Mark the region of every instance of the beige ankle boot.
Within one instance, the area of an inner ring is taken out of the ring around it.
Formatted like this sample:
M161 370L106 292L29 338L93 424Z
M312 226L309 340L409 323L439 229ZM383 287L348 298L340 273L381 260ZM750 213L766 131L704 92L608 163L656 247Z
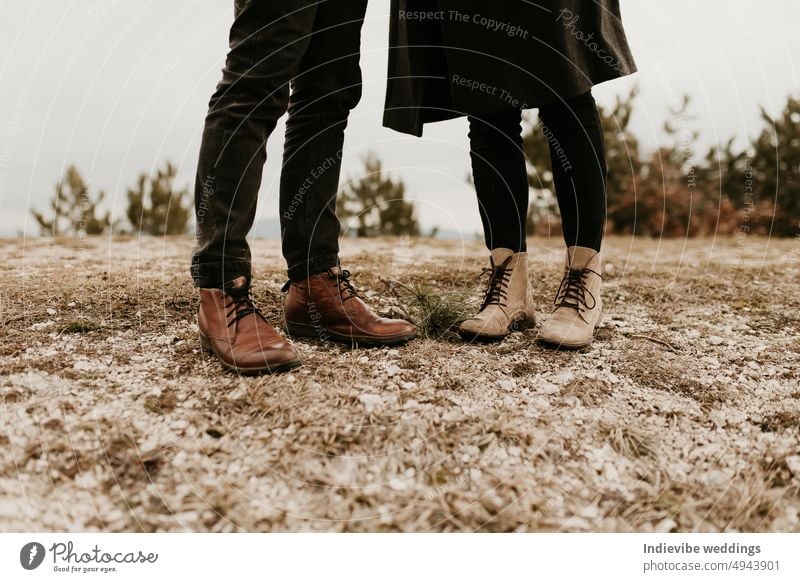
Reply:
M518 331L534 324L534 310L532 298L529 292L527 260L527 253L514 253L511 249L499 248L491 252L490 261L491 267L483 270L490 273L491 277L481 309L476 316L467 320L461 325L459 332L462 338L469 340L490 341L502 340L512 331Z
M556 295L554 311L543 325L539 337L540 342L558 348L577 349L585 347L591 344L596 326L599 325L602 315L601 289L602 285L602 268L600 254L590 248L573 246L568 248L565 273Z

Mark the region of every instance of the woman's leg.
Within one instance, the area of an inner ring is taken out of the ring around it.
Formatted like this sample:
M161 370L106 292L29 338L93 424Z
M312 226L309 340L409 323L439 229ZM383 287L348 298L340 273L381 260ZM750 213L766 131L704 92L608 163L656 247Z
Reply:
M540 108L543 131L549 142L555 186L562 219L562 227L567 249L566 265L563 278L556 295L554 311L541 328L539 338L540 342L559 348L579 349L590 345L602 315L602 265L599 252L601 247L605 222L606 204L606 161L601 123L591 92L565 102Z
M590 92L575 98L542 107L539 112L543 132L550 145L551 162L557 198L561 215L564 239L568 247L578 246L600 251L604 231L606 211L606 160L602 128L594 99Z
M520 111L513 110L508 112L469 118L470 129L469 133L473 174L487 249L507 248L515 252L526 252L526 223L529 198L529 188L523 146Z
M478 314L462 323L459 332L466 340L499 341L512 331L522 329L533 323L534 315L533 302L529 291L525 235L528 203L528 184L521 129L521 111L511 111L479 118L470 118L470 135L473 172L487 248L491 251L490 266L491 276Z

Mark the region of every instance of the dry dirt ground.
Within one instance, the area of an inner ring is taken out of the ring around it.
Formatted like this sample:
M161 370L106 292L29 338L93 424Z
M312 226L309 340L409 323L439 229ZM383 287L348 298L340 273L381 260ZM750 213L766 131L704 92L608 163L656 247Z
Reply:
M535 328L495 345L464 345L445 329L480 299L476 276L485 261L481 244L416 240L343 241L343 261L370 302L382 313L407 313L430 335L400 349L351 349L318 341L297 341L305 365L288 375L244 379L225 372L199 349L195 321L196 297L188 277L189 239L1 240L0 289L0 530L148 531L800 531L800 292L800 240L744 239L668 241L617 238L607 242L606 316L593 347L579 353L557 353L537 346ZM256 297L272 321L279 324L283 273L276 242L256 241ZM556 239L531 240L531 279L545 315L560 277L561 250Z

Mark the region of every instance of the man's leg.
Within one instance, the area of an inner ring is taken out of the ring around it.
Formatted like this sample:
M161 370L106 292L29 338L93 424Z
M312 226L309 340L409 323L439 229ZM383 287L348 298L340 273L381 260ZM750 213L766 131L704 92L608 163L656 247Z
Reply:
M280 198L284 253L289 269L290 284L285 303L287 330L293 335L314 337L352 344L399 344L415 337L417 330L408 322L377 317L361 299L350 282L349 273L338 268L338 241L340 226L335 213L345 128L350 110L355 107L361 97L360 34L367 0L329 0L319 5L310 46L293 81L286 136Z
M309 0L237 0L235 19L230 36L230 49L221 81L211 99L203 137L197 174L195 197L198 243L192 259L192 274L196 285L201 287L198 321L202 346L217 356L225 368L241 373L275 372L290 369L300 363L293 347L279 335L253 303L250 295L251 257L246 237L253 224L263 165L266 158L266 141L287 106L290 80L296 73L309 44L316 15L317 3Z
M223 72L223 77L211 99L205 125L196 179L195 196L198 242L192 261L192 274L197 286L218 288L240 276L250 277L250 250L245 238L253 225L263 166L266 159L266 141L286 109L289 97L289 82L296 73L310 42L318 3L313 1L267 0L236 0L236 16L230 32L230 49Z
M361 29L367 0L328 0L318 6L313 36L293 82L287 125L280 193L280 208L284 255L287 261L290 280L300 281L338 264L340 225L335 213L345 129L350 111L358 104L362 92L360 62Z

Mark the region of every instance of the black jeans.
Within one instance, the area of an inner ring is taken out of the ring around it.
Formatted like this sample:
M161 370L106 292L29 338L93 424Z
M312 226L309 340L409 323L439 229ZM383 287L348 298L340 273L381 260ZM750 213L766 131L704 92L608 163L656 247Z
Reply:
M255 220L257 199L266 157L266 142L281 116L288 111L280 191L280 214L283 252L291 280L301 280L338 264L338 240L340 228L335 212L345 127L350 111L361 98L360 37L367 0L235 0L235 19L230 32L230 47L221 81L211 99L205 124L196 179L195 198L198 243L192 258L192 276L197 286L218 287L239 276L251 277L251 253L246 238Z
M580 246L600 250L604 232L606 212L606 160L603 133L595 102L590 92L575 98L541 107L539 113L542 131L549 144L553 178L562 221L563 236L567 246ZM486 244L489 249L506 248L519 252L526 251L525 231L529 198L529 186L523 145L520 110L470 118L470 136L473 177L478 197Z

